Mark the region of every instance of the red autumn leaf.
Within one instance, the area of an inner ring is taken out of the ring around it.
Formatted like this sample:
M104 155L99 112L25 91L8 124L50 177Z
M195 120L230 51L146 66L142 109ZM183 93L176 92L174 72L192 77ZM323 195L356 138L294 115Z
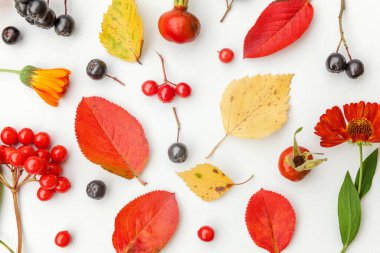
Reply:
M174 193L163 191L154 191L139 197L128 204L120 211L115 220L115 230L113 236L113 244L117 253L157 253L161 251L169 241L175 232L179 218L179 212L177 202Z
M89 97L82 99L77 109L75 124L76 137L81 150L86 157L92 162L101 166L110 172L128 179L137 178L141 183L146 184L139 178L146 164L149 157L149 146L143 129L140 123L130 114L123 108L100 97Z
M314 11L312 6L308 0L279 0L270 4L262 13L256 22L256 23L250 30L246 36L244 44L244 58L257 58L269 55L281 50L295 42L308 28L313 18Z
M253 195L248 204L246 212L246 224L251 237L256 244L260 247L263 248L272 253L279 253L289 245L294 232L296 220L294 209L286 198L279 194L270 191L262 190Z

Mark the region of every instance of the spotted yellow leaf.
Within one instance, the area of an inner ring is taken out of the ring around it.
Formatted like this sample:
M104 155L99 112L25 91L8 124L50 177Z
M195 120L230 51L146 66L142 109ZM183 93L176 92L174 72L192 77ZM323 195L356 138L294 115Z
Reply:
M265 138L284 126L288 119L290 85L294 75L290 74L282 75L274 75L268 74L266 75L257 75L253 77L245 77L239 80L235 80L230 83L223 94L220 106L222 115L223 124L226 134L222 140L207 157L208 158L213 154L218 146L229 136L233 136L243 138Z
M212 201L220 198L221 197L234 186L237 185L219 169L211 164L206 163L204 164L198 165L194 168L190 170L182 172L176 173L197 196L206 201ZM252 177L245 182L238 185L243 184L249 181Z
M144 39L143 38L143 26L142 19L138 12L135 0L113 0L107 11L104 15L102 26L102 31L100 34L100 40L103 45L110 54L128 62L138 62L141 54Z

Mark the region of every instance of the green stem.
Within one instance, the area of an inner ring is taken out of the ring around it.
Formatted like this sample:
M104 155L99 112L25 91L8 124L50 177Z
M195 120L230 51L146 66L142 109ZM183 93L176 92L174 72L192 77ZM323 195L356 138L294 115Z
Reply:
M342 249L341 253L345 253L348 247L347 245L344 245L343 249Z
M359 145L360 157L360 167L359 176L358 193L360 194L362 186L363 172L363 143L361 142L359 142L358 147Z
M0 72L12 73L20 75L21 73L21 71L17 70L2 69L0 69Z
M1 244L8 250L10 251L8 252L14 253L14 252L6 243L1 240L0 239L0 244Z

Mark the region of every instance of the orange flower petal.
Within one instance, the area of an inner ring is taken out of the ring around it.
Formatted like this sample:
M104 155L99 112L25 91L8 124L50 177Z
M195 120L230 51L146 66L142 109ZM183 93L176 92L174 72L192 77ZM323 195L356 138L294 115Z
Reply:
M40 97L47 103L52 106L57 107L58 105L58 99L55 99L49 95L50 94L44 92L37 89L35 90Z
M44 75L58 78L68 76L72 73L69 70L61 68L57 68L55 69L40 69L33 71L38 75Z

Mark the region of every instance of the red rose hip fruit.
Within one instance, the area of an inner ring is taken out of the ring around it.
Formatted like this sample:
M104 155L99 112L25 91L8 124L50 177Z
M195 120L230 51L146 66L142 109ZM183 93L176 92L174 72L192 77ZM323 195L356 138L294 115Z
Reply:
M187 11L187 3L179 3L182 1L175 0L175 5L173 9L161 15L158 23L158 27L162 37L168 41L180 44L191 42L195 40L198 35L200 31L201 26L199 20L192 14Z

